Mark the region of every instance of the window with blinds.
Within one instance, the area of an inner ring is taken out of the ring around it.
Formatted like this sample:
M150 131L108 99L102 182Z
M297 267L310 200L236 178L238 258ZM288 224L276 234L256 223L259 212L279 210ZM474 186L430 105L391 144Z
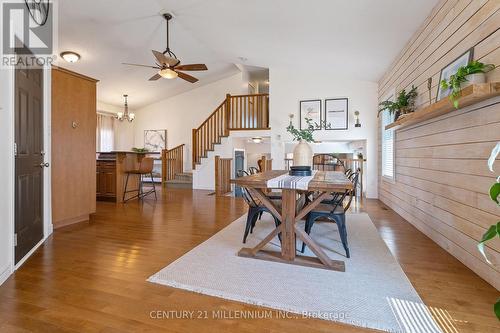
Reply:
M393 115L387 111L383 111L382 114L382 172L382 176L394 179L394 129L385 130L385 126L393 122Z

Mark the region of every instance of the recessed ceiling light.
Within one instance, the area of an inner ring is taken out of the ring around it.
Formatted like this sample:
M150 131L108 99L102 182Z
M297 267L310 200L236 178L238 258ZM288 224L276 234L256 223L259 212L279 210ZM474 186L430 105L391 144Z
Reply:
M79 54L75 52L69 51L64 51L66 52L62 52L60 55L64 60L70 63L76 63L81 58Z

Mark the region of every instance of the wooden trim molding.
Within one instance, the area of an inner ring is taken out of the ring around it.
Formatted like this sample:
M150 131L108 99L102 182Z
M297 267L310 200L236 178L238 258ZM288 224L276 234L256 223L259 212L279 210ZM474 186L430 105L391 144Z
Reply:
M85 75L78 73L62 67L53 65L51 69L55 70L72 75L82 79L97 83L100 80L95 79Z

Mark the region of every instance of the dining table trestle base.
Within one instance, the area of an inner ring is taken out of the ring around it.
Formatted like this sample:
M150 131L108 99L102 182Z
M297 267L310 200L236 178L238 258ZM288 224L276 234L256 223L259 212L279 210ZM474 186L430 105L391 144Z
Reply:
M300 266L323 269L328 270L336 271L345 272L345 265L344 261L334 260L329 259L330 262L324 263L316 257L305 256L303 255L298 255L291 261L283 259L280 252L276 251L264 250L260 250L254 254L251 248L242 248L238 253L239 257L249 258L262 260L286 264L290 264Z
M266 194L270 189L267 185L268 180L286 173L286 171L273 170L232 180L233 183L246 188L270 211L281 223L253 248L243 248L238 253L239 257L251 258L283 263L331 270L345 272L345 261L332 260L324 251L296 222L302 220L332 192L352 189L352 184L342 172L332 172L318 171L310 183L307 190L283 188L282 193L281 207L277 206ZM311 257L296 254L296 240L302 241L317 257ZM263 248L269 243L280 234L281 251L272 251ZM305 200L303 205L297 205L298 198L303 199L312 191L317 194L314 200Z

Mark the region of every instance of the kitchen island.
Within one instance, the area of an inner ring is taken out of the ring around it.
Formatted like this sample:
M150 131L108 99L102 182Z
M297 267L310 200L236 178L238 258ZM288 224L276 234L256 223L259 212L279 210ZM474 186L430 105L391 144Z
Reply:
M99 201L109 201L119 203L123 201L124 188L125 184L126 172L128 170L138 169L143 158L152 155L156 153L143 153L128 151L113 151L111 152L98 152L96 155L97 170L96 168L96 199ZM139 175L130 175L128 185L128 190L137 189L139 185ZM133 196L134 193L126 193L125 200Z

